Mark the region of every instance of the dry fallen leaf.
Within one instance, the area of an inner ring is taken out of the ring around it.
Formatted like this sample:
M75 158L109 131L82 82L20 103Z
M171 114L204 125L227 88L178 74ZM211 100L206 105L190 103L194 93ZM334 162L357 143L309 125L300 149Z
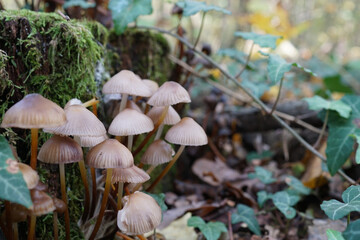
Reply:
M167 240L195 240L197 239L197 235L195 232L193 227L188 227L187 224L188 220L192 215L191 213L187 213L182 217L177 220L173 221L170 225L165 228L161 230L156 231L164 235Z

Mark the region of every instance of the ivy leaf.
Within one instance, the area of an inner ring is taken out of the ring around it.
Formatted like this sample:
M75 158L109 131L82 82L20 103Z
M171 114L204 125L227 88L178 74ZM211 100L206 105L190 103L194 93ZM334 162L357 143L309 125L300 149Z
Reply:
M242 204L238 204L237 207L237 212L233 213L231 217L231 223L234 224L241 222L245 222L250 230L257 235L261 235L260 228L257 220L255 216L255 213L253 209L247 206Z
M328 135L326 152L327 160L327 166L331 175L334 175L342 166L353 151L354 140L352 136L354 134L358 131L358 124L360 120L360 97L353 95L347 95L341 99L344 103L351 107L352 111L348 119L341 118L337 113L331 112L329 114L328 124L329 128L329 135Z
M86 9L95 7L97 5L94 3L89 3L84 0L69 0L71 1L66 1L63 6L64 9L66 9L70 7L78 6L82 8L82 9Z
M183 9L183 16L190 16L195 14L201 11L205 12L212 11L217 11L226 14L230 15L232 13L231 12L223 8L216 6L212 5L208 5L204 2L190 1L180 1L182 2L177 2L176 5Z
M236 32L233 34L237 37L240 37L247 40L251 40L255 43L253 44L257 44L261 47L267 48L268 47L274 49L276 48L276 43L277 39L282 38L281 36L270 35L266 34L258 34L251 32Z
M128 24L136 20L137 17L141 15L147 15L152 13L152 4L151 0L110 0L109 4L108 6L111 12L114 23L115 33L119 34L123 33L127 27Z
M249 178L251 179L258 178L259 180L265 184L269 184L274 182L277 180L272 177L272 173L264 168L257 166L255 168L255 173L252 173L248 174Z
M360 219L357 220L352 222L348 225L346 229L343 233L343 237L347 240L356 240L360 239Z
M318 75L311 70L305 67L304 67L298 63L292 63L292 66L295 67L296 67L304 71L305 72L310 74L314 76L316 76Z
M314 110L319 110L323 109L336 111L341 117L345 118L349 118L350 114L352 110L351 107L340 100L332 101L325 100L325 99L319 96L315 96L311 98L305 98L304 100L308 103L309 107L309 109Z
M261 191L257 192L257 201L259 205L259 207L263 207L263 205L267 200L272 198L272 194L268 193L265 191Z
M0 195L0 199L8 200L8 201L20 204L28 208L32 207L32 203L30 193L24 180L21 172L19 169L13 168L9 165L12 161L16 161L13 155L10 147L6 140L4 136L0 136Z
M341 232L331 229L327 229L326 233L328 238L328 240L345 240L344 237L343 237Z
M284 214L286 218L290 219L294 218L296 214L296 210L293 208L291 207L294 206L300 199L300 197L298 195L292 194L286 191L281 191L274 194L273 193L272 199L275 206Z
M297 192L304 195L308 195L310 193L311 189L304 186L302 182L296 178L292 176L287 176L285 180L288 186L295 190Z
M220 236L222 231L223 232L227 232L227 229L223 222L211 222L205 223L205 221L201 218L197 216L193 216L195 217L192 217L188 220L187 225L190 226L198 228L203 234L207 240L217 240Z
M335 220L339 219L345 216L351 212L354 211L360 211L360 186L351 186L343 192L342 197L344 203L341 202L333 199L329 201L324 201L320 206L321 208L330 219Z
M242 85L246 88L250 90L254 95L260 98L264 93L265 91L269 89L269 86L267 84L263 83L254 83L247 79L245 79L242 81Z
M275 84L281 80L286 72L289 72L292 66L292 64L285 61L284 59L277 55L273 54L269 54L268 67L267 65L268 74L272 84Z

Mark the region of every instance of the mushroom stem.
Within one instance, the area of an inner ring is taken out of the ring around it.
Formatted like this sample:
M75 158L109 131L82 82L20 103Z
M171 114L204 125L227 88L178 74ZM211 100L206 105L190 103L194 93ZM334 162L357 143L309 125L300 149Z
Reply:
M149 176L154 169L155 169L156 165L151 165L150 167L146 172ZM142 183L138 183L132 190L132 192L134 192L140 189L140 187L144 184Z
M54 211L53 214L53 226L54 236L54 240L58 240L58 215L56 211Z
M183 151L185 147L185 145L181 145L173 159L172 159L160 174L156 179L146 191L149 192L153 190L154 188L167 173L170 169L175 163Z
M64 213L65 221L66 240L70 240L70 220L68 208L67 194L66 192L65 173L64 163L60 163L59 165L60 175L60 181L61 189L62 199L66 205L66 209Z
M123 190L124 184L123 182L119 182L118 185L118 194L117 205L117 209L118 211L121 210L122 206L122 200Z
M96 223L89 239L92 240L94 240L99 229L104 215L105 210L108 197L110 189L111 183L111 179L113 170L112 168L108 168L107 171L105 187L105 191L104 192L100 210L97 219Z
M18 223L13 223L14 238L12 239L16 240L20 239L18 237Z
M157 131L156 135L154 139L154 141L160 139L162 133L164 128L164 124L163 123L161 124L160 125Z
M87 108L87 107L91 106L95 106L94 105L96 106L97 102L98 104L99 102L100 101L95 98L92 99L82 104L83 106Z
M91 167L90 168L92 183L92 197L91 210L92 214L94 212L97 200L97 193L96 195L97 189L96 176L96 172L95 168Z
M125 109L128 97L128 94L122 94L121 102L120 104L119 113L124 109Z
M26 239L31 240L35 239L35 229L36 221L36 217L35 215L31 215L30 220L30 227L28 235L28 238Z
M6 229L3 230L7 232L5 232L8 239L12 240L13 238L12 221L11 205L10 201L5 200L4 205L5 203L5 211L6 225Z
M93 103L92 106L92 110L93 114L97 117L97 103Z
M137 235L137 237L141 240L147 240L147 238L146 238L142 235Z
M31 158L30 165L35 171L36 169L37 161L37 157L38 139L38 129L36 128L32 128L31 131Z
M87 178L86 169L85 164L83 158L82 160L78 162L81 175L82 180L84 185L85 195L84 207L84 211L82 217L82 221L84 222L89 213L90 205L90 196L88 183Z
M116 231L116 235L120 236L121 237L126 240L134 240L134 239L118 231L117 233Z
M133 155L135 157L147 143L151 137L159 127L162 123L165 118L169 108L169 106L165 106L163 111L159 119L155 125L154 124L154 129L150 132L147 135L140 145L137 148L134 152Z
M130 151L131 151L133 144L133 135L129 135L128 138L128 142L127 147L129 150Z
M148 104L147 103L144 110L144 114L147 114L150 109L150 105Z

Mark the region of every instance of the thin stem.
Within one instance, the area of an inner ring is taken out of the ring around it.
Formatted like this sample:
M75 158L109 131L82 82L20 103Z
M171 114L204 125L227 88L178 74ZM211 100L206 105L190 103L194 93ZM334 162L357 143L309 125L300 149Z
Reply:
M195 49L197 44L199 41L203 28L204 25L206 12L203 12L201 23L198 36L197 37L194 44L192 49L194 50Z
M121 136L115 136L115 139L119 141L121 144Z
M83 223L86 219L89 213L90 207L90 198L89 185L87 179L86 169L85 164L83 158L82 160L78 162L81 175L81 177L84 187L85 193L84 210L82 217L82 218Z
M30 165L35 171L36 169L37 161L37 157L38 139L38 129L36 128L32 128L31 131L31 158Z
M148 240L142 235L135 235L141 240Z
M67 194L66 192L65 173L64 163L60 163L59 165L60 175L60 181L61 189L62 199L66 205L66 209L64 215L65 219L65 223L66 239L69 240L70 240L70 220L68 208Z
M217 63L211 58L205 54L200 51L194 49L192 50L202 57L210 62L213 66L221 71L223 75L235 83L239 87L251 98L252 98L255 103L258 104L261 109L266 112L269 112L268 107L257 97L249 90L240 83L229 73L225 70ZM323 161L326 162L326 158L301 137L299 134L283 121L278 115L272 114L273 118L283 127L289 131L302 145ZM189 48L194 48L186 39L168 31L157 27L149 26L138 26L139 29L148 29L153 30L172 36L180 41ZM352 184L358 185L353 179L348 176L340 169L336 172L340 175L347 181Z
M82 104L82 106L86 107L86 108L90 106L93 106L93 108L95 104L95 107L98 102L99 104L99 100L98 100L95 98L92 99Z
M125 239L126 240L134 240L134 239L118 231L117 233L116 231L116 235L117 235Z
M162 133L164 128L164 124L162 123L159 127L155 136L154 141L160 139Z
M54 240L58 240L58 215L56 211L54 211L53 214L53 226L54 236Z
M10 240L14 239L13 238L12 220L11 205L10 201L6 200L5 199L4 205L5 203L5 209L6 229L7 235L6 233L8 239Z
M123 190L124 184L123 182L119 182L118 185L118 194L117 205L117 209L118 211L122 209L122 200Z
M36 221L36 217L35 215L31 215L30 220L30 229L28 234L28 238L26 239L31 240L35 239L35 229Z
M95 116L98 117L97 114L97 105L98 104L94 103L92 105L92 111Z
M125 109L128 97L128 94L122 94L121 102L120 104L119 113L124 109Z
M128 138L128 142L127 147L129 150L131 152L133 144L133 135L129 135Z
M231 219L231 213L229 210L228 215L228 233L230 240L231 240L235 239L233 237L233 233Z
M284 77L282 77L280 81L279 90L277 96L277 97L273 106L269 114L269 115L273 115L273 113L275 110L277 106L278 102L280 98L282 86L283 85L283 81Z
M149 175L150 175L152 171L156 168L156 165L151 165L150 168L145 172ZM134 192L140 189L140 187L144 184L142 183L138 183L133 189L132 191Z
M327 108L325 118L324 117L324 122L322 127L321 132L319 135L317 140L313 146L315 148L317 148L321 142L322 139L324 135L328 121L329 114L329 110Z
M163 121L164 120L169 108L169 106L165 106L162 113L159 118L158 122L154 125L154 129L149 133L147 135L140 145L139 145L133 153L134 158L142 149L147 143L150 139L151 137L156 131L159 127Z
M251 57L252 51L254 46L254 42L252 42L252 44L250 48L249 53L247 57L246 61L243 68L241 70L236 76L235 74L235 78L238 79L240 77L247 67Z
M183 151L185 147L185 145L181 145L173 159L172 159L160 174L156 179L146 191L149 192L151 192L154 188L168 172L171 168L176 162L179 157Z
M18 223L15 223L14 221L13 225L14 235L14 240L18 240L19 239L18 234Z
M350 223L351 218L351 214L350 212L347 216L347 227Z
M146 104L144 112L144 114L147 114L150 109L150 105Z
M111 183L111 179L113 170L112 168L108 168L107 171L105 187L105 191L104 192L100 210L97 219L96 223L89 239L92 240L94 240L99 229L104 215L105 210L108 197L110 189Z

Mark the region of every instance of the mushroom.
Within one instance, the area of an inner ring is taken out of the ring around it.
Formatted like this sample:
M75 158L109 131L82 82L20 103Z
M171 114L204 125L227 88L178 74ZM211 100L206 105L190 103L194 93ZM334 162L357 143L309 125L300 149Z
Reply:
M27 94L23 99L11 107L5 114L2 122L1 127L5 128L10 127L14 127L26 129L31 129L31 157L30 166L34 169L36 169L37 154L38 136L38 128L54 127L62 125L66 122L66 117L63 109L59 106L53 102L43 97L39 94Z
M208 139L206 134L202 127L191 118L185 116L181 121L169 129L165 137L168 142L181 145L176 154L173 158L164 169L161 173L147 190L148 191L152 191L157 184L166 174L175 163L179 157L186 146L197 146L204 145L208 143Z
M180 122L181 119L179 115L172 106L169 106L168 112L167 113L163 121L160 125L156 134L154 140L158 140L160 137L162 133L165 124L166 125L173 125L179 122ZM165 107L153 107L147 114L147 116L151 118L155 125L158 122Z

